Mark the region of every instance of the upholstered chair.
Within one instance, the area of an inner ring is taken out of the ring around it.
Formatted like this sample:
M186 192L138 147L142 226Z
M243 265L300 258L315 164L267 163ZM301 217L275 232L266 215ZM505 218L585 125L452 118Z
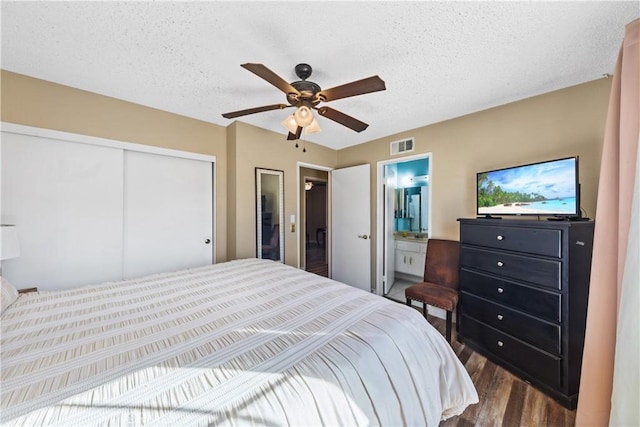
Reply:
M411 305L411 300L422 302L423 315L427 318L427 304L446 310L446 340L451 343L452 313L456 308L458 301L458 288L460 243L456 241L437 239L428 239L426 258L423 282L415 284L405 290L407 305Z

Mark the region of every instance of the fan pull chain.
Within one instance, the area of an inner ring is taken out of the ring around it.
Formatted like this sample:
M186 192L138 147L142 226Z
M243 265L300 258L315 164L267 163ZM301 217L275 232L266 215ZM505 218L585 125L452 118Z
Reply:
M303 138L302 140L303 144L303 148L302 152L305 153L306 151L306 139ZM301 133L301 137L306 136L306 128L307 127L303 128Z

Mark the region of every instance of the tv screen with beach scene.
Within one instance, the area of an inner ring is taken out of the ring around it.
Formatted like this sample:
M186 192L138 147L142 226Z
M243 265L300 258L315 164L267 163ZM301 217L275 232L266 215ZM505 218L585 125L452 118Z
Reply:
M580 216L578 169L578 160L577 156L477 173L477 214L485 216L506 215L568 216Z

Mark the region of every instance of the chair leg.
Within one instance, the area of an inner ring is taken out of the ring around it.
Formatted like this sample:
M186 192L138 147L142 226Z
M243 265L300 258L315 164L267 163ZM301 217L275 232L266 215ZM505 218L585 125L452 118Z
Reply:
M426 320L427 316L427 304L425 303L423 303L422 309L422 313Z
M409 298L406 299L406 304L409 306L411 306L411 299Z
M451 344L451 339L452 319L452 312L448 311L446 313L446 337L447 341Z

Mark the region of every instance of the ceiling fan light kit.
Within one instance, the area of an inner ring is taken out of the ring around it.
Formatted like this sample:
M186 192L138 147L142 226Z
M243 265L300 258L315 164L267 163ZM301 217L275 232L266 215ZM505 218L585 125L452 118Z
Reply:
M379 76L374 76L324 90L318 84L306 80L312 74L312 67L306 63L298 64L295 68L296 75L302 80L290 83L287 82L262 64L245 63L240 66L255 74L285 93L289 105L283 104L276 104L248 109L222 114L222 116L229 119L251 114L290 107L296 107L296 111L281 123L289 132L286 140L295 140L300 138L303 128L307 134L320 132L320 126L311 110L316 110L320 115L358 132L365 130L369 125L339 111L325 106L317 107L319 103L374 92L381 91L386 89L384 81Z

